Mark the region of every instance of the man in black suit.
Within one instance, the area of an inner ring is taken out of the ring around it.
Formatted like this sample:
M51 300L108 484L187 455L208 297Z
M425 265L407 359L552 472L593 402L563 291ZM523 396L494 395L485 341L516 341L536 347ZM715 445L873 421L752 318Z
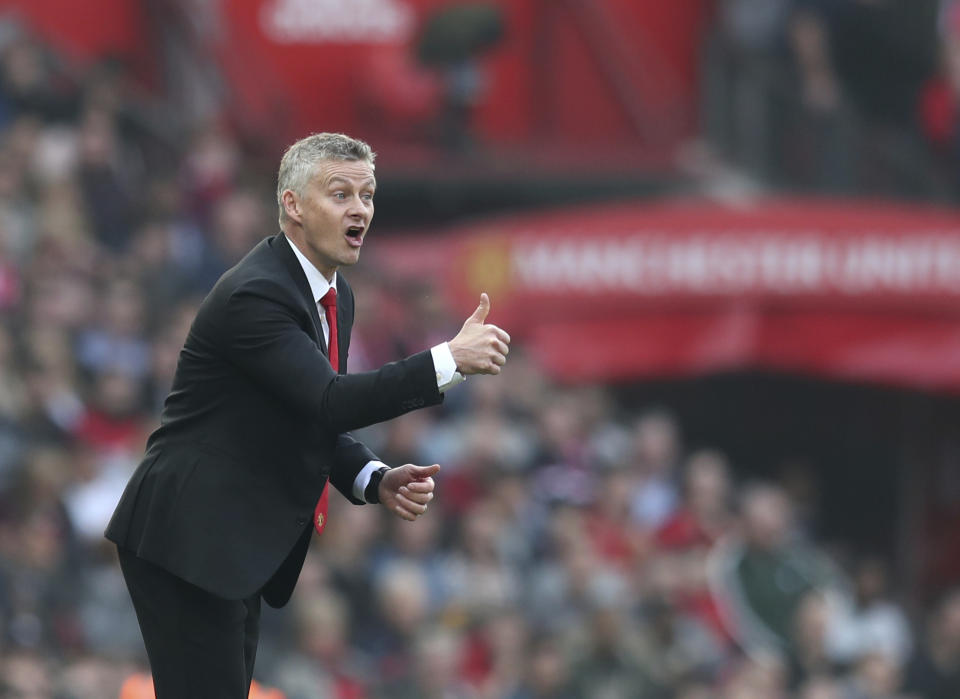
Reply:
M223 275L200 307L181 352L171 392L165 402L160 426L149 438L144 459L130 481L105 533L118 546L120 564L143 632L158 699L240 699L248 694L257 646L261 597L274 607L287 603L300 573L314 525L322 531L327 481L354 504L381 503L407 521L422 515L433 495L436 465L387 467L348 431L442 402L442 392L472 373L498 374L507 357L509 335L484 321L490 306L487 295L453 340L370 372L345 375L354 310L352 291L337 269L357 262L374 212L374 155L366 144L340 134L314 134L290 146L280 164L277 193L282 233L261 241L240 263Z

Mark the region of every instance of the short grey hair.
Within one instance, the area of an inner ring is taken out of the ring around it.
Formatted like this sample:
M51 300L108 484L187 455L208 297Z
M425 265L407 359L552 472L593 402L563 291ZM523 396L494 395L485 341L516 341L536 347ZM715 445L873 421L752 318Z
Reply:
M292 144L285 152L280 163L277 184L277 200L279 211L279 220L281 227L286 218L286 213L282 201L282 193L289 189L301 195L306 185L314 174L318 162L326 160L353 161L366 162L373 170L376 155L367 143L341 133L329 133L325 132L312 134Z

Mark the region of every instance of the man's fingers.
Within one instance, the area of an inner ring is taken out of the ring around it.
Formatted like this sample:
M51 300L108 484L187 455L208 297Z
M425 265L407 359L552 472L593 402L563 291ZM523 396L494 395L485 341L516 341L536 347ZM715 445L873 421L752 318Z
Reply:
M423 497L411 495L409 498L404 495L397 494L397 504L404 508L407 512L411 512L416 515L421 515L427 511L427 502L418 502L412 498L417 497Z
M408 521L414 521L417 519L417 515L414 514L405 509L402 505L397 504L393 507L393 511L400 517Z
M411 491L405 488L401 488L399 494L410 500L419 504L425 505L433 499L434 495L432 491Z
M511 340L510 335L505 331L498 327L494 325L488 325L487 327L491 328L494 332L498 339L503 342L509 344Z
M499 340L494 340L494 346L502 355L506 356L509 352L509 348L507 344Z
M427 511L427 504L416 502L411 499L406 497L401 494L397 494L396 501L397 506L407 511L416 515L421 515Z
M411 492L424 493L433 492L435 488L435 481L430 477L421 480L413 481L400 487L400 492L407 494L407 492Z
M506 362L505 355L497 353L498 354L494 354L490 361L499 366L504 366Z
M418 502L401 494L397 494L397 503L402 506L406 510L415 514L420 515L427 511L427 503Z
M490 303L488 295L485 292L481 294L480 303L477 308L467 320L465 324L476 323L482 324L488 315L490 308Z

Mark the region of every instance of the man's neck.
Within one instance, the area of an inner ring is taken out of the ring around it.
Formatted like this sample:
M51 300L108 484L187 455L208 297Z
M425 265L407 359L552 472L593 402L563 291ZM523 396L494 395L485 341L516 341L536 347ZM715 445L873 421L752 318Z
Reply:
M288 241L323 277L329 284L333 285L337 269L335 268L328 270L322 265L317 263L311 255L308 247L299 236L293 235L289 232L285 230L283 232Z

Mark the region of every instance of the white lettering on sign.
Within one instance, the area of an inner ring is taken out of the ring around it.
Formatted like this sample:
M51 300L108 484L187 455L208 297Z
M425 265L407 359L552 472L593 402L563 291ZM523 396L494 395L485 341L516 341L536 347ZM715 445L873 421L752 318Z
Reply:
M412 35L415 19L413 11L408 5L399 0L267 0L261 9L261 25L265 35L278 43L380 43L405 41Z
M706 231L681 237L651 231L599 242L594 238L544 238L520 235L511 252L514 288L534 293L579 291L632 293L641 295L684 294L694 295L765 294L783 295L837 293L852 296L875 294L960 294L960 231L901 234L864 233L856 236L827 236L822 234L770 231L749 231L737 236L712 234Z

